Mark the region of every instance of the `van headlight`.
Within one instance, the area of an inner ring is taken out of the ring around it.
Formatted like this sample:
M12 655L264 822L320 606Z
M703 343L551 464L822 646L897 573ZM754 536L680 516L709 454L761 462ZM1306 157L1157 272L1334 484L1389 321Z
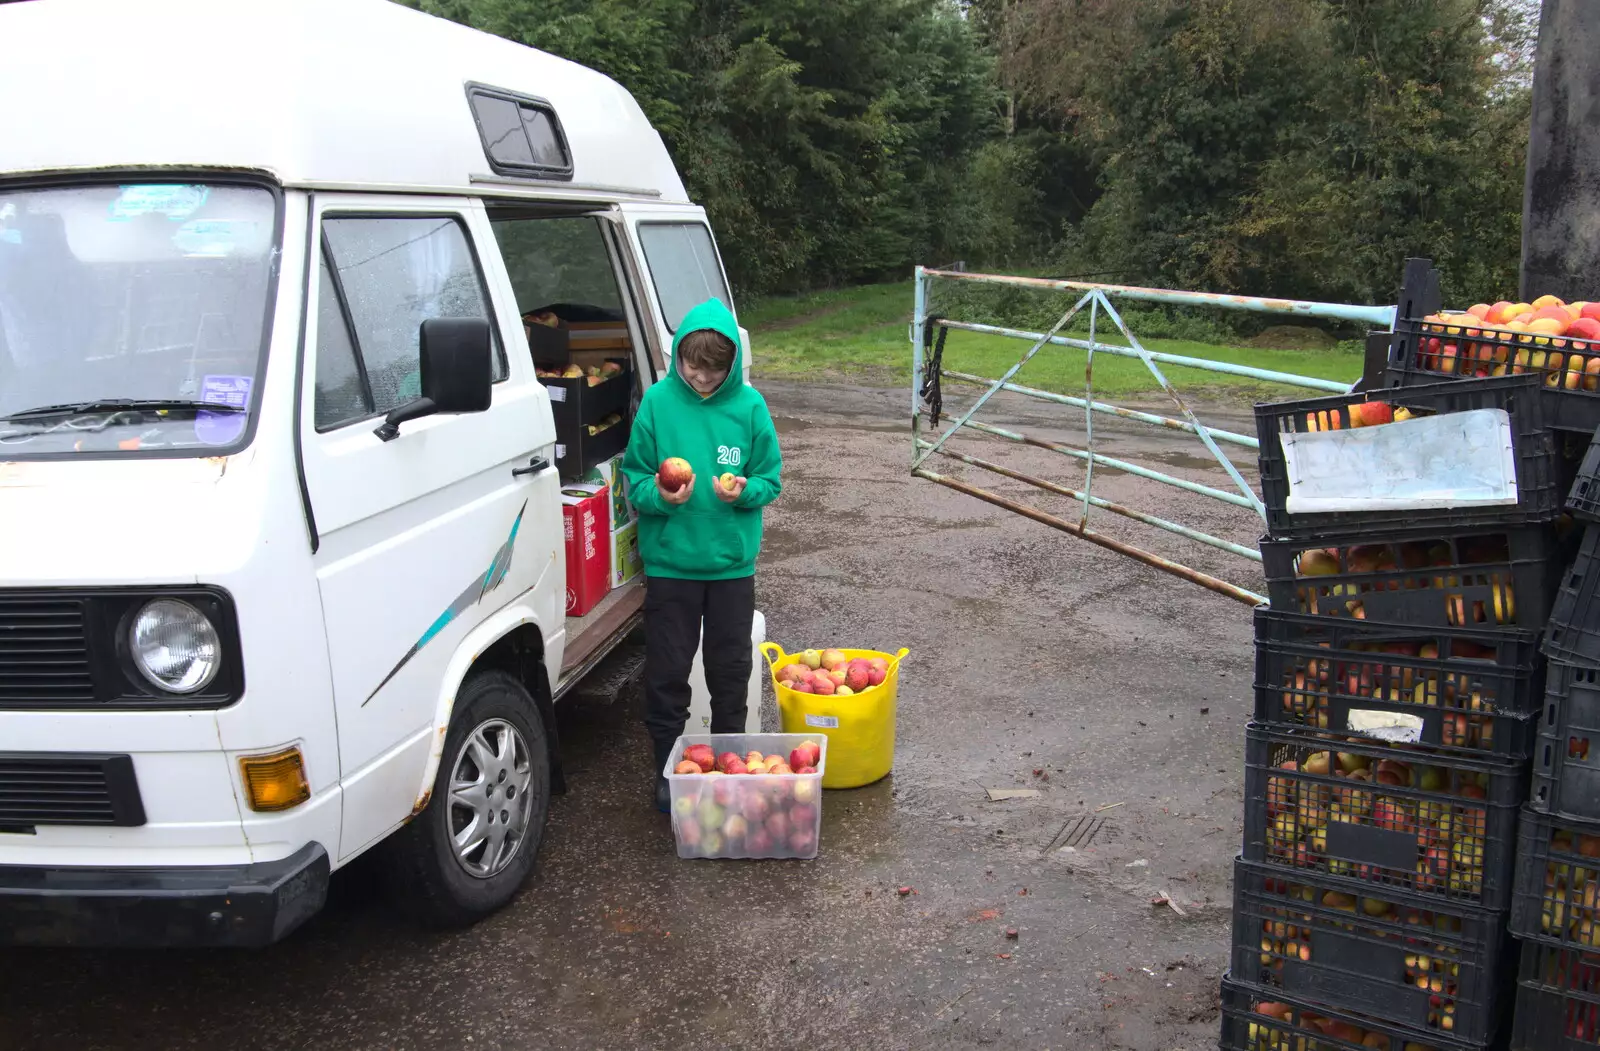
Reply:
M162 598L151 601L142 607L132 621L128 643L135 666L150 683L165 692L184 695L202 690L214 680L222 664L221 638L213 622L194 605L179 599Z

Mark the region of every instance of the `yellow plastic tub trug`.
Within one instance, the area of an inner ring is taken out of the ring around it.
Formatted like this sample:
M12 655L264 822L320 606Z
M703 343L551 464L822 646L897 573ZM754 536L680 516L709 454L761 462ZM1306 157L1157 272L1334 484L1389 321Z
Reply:
M778 644L768 642L760 647L767 658L784 733L822 733L828 737L828 764L821 783L825 789L853 788L876 782L891 772L894 757L896 705L899 663L910 653L905 648L894 654L863 649L839 649L848 658L883 658L888 666L883 684L849 696L821 695L799 692L778 681L777 672L784 666L799 663L799 654L786 654Z

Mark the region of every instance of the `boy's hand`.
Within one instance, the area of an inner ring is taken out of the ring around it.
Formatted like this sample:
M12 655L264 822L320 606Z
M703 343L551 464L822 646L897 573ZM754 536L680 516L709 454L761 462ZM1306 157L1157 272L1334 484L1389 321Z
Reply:
M664 501L672 505L684 505L692 495L695 485L696 478L692 475L689 482L674 492L661 487L659 477L656 481L657 487Z
M747 481L745 477L726 474L714 480L714 489L718 497L726 503L735 503L745 489ZM732 478L731 484L724 485L724 478Z

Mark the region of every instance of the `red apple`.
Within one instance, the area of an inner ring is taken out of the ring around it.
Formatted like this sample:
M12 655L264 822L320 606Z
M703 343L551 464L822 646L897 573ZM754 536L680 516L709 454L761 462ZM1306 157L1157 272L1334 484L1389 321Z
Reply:
M692 848L699 845L701 838L701 826L692 818L685 818L676 824L677 835L683 844Z
M739 797L738 787L740 783L725 777L715 779L712 786L712 796L715 803L725 808L731 806Z
M770 811L770 804L764 792L758 791L748 791L742 794L740 801L740 810L753 827L763 824Z
M831 678L824 676L813 677L811 682L812 688L811 692L815 694L826 696L835 694L835 685Z
M672 457L663 461L658 469L657 478L662 489L676 493L694 479L693 469L685 459Z
M791 824L788 814L783 811L776 811L769 815L765 824L765 829L776 840L782 840L787 837L791 829Z
M714 751L708 744L695 744L687 747L684 752L683 758L688 761L694 762L698 764L702 772L709 772L715 768L716 759Z
M797 678L789 683L790 689L796 692L810 694L815 692L810 681L806 679Z
M797 774L814 774L817 772L815 767L810 766L806 766L794 771Z
M735 814L727 817L722 828L723 835L730 841L743 839L747 833L749 828L747 820L741 815Z
M771 854L773 847L772 835L763 828L753 828L746 837L746 851L753 856L761 856Z
M809 828L814 826L817 815L816 808L810 804L798 803L789 810L791 826L795 828Z
M788 841L791 851L797 855L808 856L815 852L817 840L814 830L810 828L792 830Z
M814 741L808 740L800 743L792 750L789 759L789 765L797 771L806 766L814 766L819 761L821 753L820 745Z
M1567 335L1586 340L1600 339L1600 320L1588 316L1584 316L1571 323L1567 331Z
M846 666L841 665L829 670L825 673L832 682L836 688L846 684L848 672Z
M688 760L683 760L678 763L674 769L674 773L679 775L690 774L698 775L704 772L698 763Z
M795 772L788 763L784 762L780 761L768 767L767 773L770 775L789 775Z
M858 693L871 685L871 675L872 669L870 663L864 659L858 658L851 661L847 667L845 684Z

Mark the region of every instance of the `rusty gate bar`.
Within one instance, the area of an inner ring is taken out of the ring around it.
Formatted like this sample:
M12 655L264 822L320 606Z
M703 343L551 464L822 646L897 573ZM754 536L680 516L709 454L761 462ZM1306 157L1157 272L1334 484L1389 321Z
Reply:
M1096 412L1195 434L1194 428L1187 422L1097 401L1086 403L1084 399L1063 395L1013 383L1003 383L1002 389L1017 394L1079 408L1091 408ZM1257 438L1211 427L1210 431L1214 438L1254 450L1259 450L1259 442ZM992 379L950 369L941 369L941 375L947 378L976 385L987 386L994 383Z
M947 449L940 449L938 455L994 472L1074 500L1086 500L1092 505L1260 563L1261 556L1258 550L1245 547L1162 518L1025 473L977 457ZM923 441L923 447L931 444Z
M1083 282L1063 279L1050 279L918 268L920 272L932 278L963 280L1065 291L1083 291L1096 290L1126 299L1189 307L1202 307L1368 323L1389 329L1393 328L1397 311L1394 306L1369 306L1292 300Z
M1126 461L1093 453L1075 447L1035 437L978 421L969 421L966 427L1020 444L1026 444L1088 462L1092 462L1144 478L1188 491L1249 510L1255 510L1254 505L1240 495L1170 475Z
M1162 363L1239 376L1275 383L1342 394L1349 392L1351 384L1204 359L1151 351L1146 351L1152 360ZM1039 338L1041 334L1018 329L945 319L936 322L940 327L983 334L1030 340ZM1101 343L1094 347L1094 351L1140 360L1140 355L1130 348ZM1086 350L1090 348L1088 341L1055 335L1048 342L1060 346Z
M1159 570L1181 577L1208 589L1252 607L1264 604L1267 598L1220 579L1096 532L1079 523L1075 524L986 490L922 467L913 468L912 474L993 504L1132 558Z

